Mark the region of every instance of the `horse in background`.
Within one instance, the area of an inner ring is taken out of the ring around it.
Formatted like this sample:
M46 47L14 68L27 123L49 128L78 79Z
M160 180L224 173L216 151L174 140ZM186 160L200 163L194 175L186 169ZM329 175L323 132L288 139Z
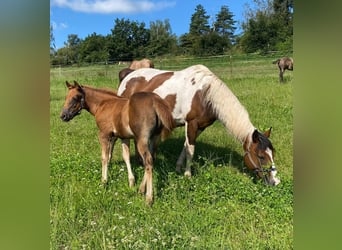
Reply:
M176 171L180 173L182 164L185 160L186 166L184 175L191 177L191 167L195 149L196 138L209 126L214 123L215 120L219 120L234 137L240 141L243 146L244 152L244 160L248 168L252 170L268 184L272 185L276 185L280 183L279 179L275 177L277 172L275 166L273 158L274 147L269 139L271 129L263 133L259 132L253 125L249 119L249 114L225 83L220 80L217 76L206 67L202 65L195 65L179 71L166 71L148 68L138 69L124 76L118 88L118 95L128 97L140 91L153 92L157 94L166 101L172 111L173 118L177 126L185 126L185 140L183 149L176 163ZM261 166L271 163L270 169L265 169Z
M144 68L154 68L154 63L150 60L145 58L139 61L140 60L133 60L132 62L129 66L129 68L135 70L135 69Z
M154 159L157 146L161 138L165 137L170 134L173 128L175 127L171 112L167 104L157 95L153 93L140 92L133 95L128 99L117 95L113 92L103 89L94 88L89 86L81 86L75 81L73 85L68 82L66 84L68 91L65 102L60 117L63 121L68 122L76 116L80 114L82 109L86 110L94 116L99 130L99 139L102 150L102 182L107 183L107 176L108 166L111 159L115 141L119 138L122 139L122 155L127 167L128 173L129 185L132 187L135 181L130 164L129 139L135 139L139 155L142 159L145 170L144 176L139 188L140 193L146 193L146 203L151 206L153 199L152 172Z
M280 71L279 75L279 79L282 84L284 82L283 75L286 69L292 71L293 71L293 59L290 57L282 57L272 62L273 64L277 64L279 68Z

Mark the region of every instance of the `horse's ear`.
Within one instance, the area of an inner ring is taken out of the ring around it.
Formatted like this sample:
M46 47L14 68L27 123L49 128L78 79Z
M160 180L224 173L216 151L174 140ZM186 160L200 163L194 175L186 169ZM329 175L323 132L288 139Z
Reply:
M268 138L269 137L271 133L272 127L270 127L270 129L264 132L264 135Z
M66 81L66 85L68 89L70 89L74 87L75 86L71 85L68 81Z
M76 87L80 87L79 83L78 82L74 80L74 86Z
M257 129L255 129L252 135L252 137L253 143L257 143L259 140L259 131L258 133Z

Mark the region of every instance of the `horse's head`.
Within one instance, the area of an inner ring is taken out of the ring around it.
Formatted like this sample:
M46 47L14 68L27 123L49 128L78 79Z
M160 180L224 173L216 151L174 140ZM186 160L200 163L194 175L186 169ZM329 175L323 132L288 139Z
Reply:
M74 85L70 84L67 80L66 85L68 89L68 92L60 117L63 121L67 122L74 118L77 115L79 115L81 111L84 107L85 98L85 94L83 88L75 81L74 80Z
M278 185L281 181L277 178L275 176L277 172L275 166L273 158L274 153L274 149L272 144L269 138L271 132L271 128L263 134L256 130L255 129L252 135L252 141L246 140L244 145L245 153L244 160L249 169L254 171L259 177L263 178L266 183L273 186ZM264 169L262 166L266 165L270 163L270 168Z

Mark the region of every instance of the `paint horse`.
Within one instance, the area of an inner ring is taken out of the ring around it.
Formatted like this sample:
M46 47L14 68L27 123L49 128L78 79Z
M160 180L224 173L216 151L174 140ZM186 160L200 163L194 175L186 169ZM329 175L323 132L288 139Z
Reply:
M81 86L75 81L73 85L66 81L68 92L60 118L66 122L70 121L84 109L91 113L95 117L96 123L99 129L99 139L102 149L102 182L107 183L107 175L108 165L111 159L115 141L119 138L124 139L135 139L139 155L143 160L145 171L144 176L138 192L146 193L146 203L151 205L153 198L152 176L153 162L153 158L158 143L161 136L166 137L171 131L175 127L171 112L168 106L157 94L142 92L131 95L129 99L117 95L113 92L108 90L95 88L87 86ZM127 166L130 187L134 185L134 176L132 172L129 157L129 146L123 143L123 158Z
M273 64L277 64L280 71L279 75L279 79L282 84L284 82L283 75L286 69L292 71L293 71L293 59L290 57L282 57L272 62Z
M145 58L141 60L133 60L129 67L131 69L148 68L154 68L154 63L150 60Z
M221 81L216 75L203 65L195 65L179 71L165 71L147 68L135 70L122 79L118 91L118 95L128 97L137 92L142 91L154 92L166 101L171 109L173 117L177 126L181 126L185 125L185 141L183 149L176 163L176 171L180 173L182 164L186 160L185 176L191 177L191 165L194 154L196 138L209 126L216 120L220 121L232 135L242 143L245 152L244 157L244 161L249 169L253 170L260 177L264 179L267 184L276 185L281 181L275 177L277 172L275 166L273 157L274 149L269 137L271 132L271 128L264 133L259 132L250 121L248 112L224 82ZM265 169L261 166L271 163L270 168Z

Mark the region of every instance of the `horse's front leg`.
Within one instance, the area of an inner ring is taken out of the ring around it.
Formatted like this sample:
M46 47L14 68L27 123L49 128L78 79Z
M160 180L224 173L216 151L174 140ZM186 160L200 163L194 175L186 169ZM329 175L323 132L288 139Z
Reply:
M185 132L186 138L185 143L186 163L186 167L184 175L188 177L190 177L192 176L191 171L192 162L195 151L195 145L196 139L200 134L203 131L199 130L198 131L198 126L196 121L191 121L193 122L188 122L186 126L185 127Z
M109 164L116 139L110 134L104 133L100 131L99 134L99 139L101 146L102 151L101 155L102 165L102 177L101 179L102 183L107 183L108 177L108 164Z
M176 171L177 173L181 173L181 168L184 161L186 157L186 141L185 141L183 146L182 151L177 161L176 166Z
M130 159L130 140L128 139L122 139L122 155L126 165L128 173L129 186L132 187L135 185L135 179L131 168Z

